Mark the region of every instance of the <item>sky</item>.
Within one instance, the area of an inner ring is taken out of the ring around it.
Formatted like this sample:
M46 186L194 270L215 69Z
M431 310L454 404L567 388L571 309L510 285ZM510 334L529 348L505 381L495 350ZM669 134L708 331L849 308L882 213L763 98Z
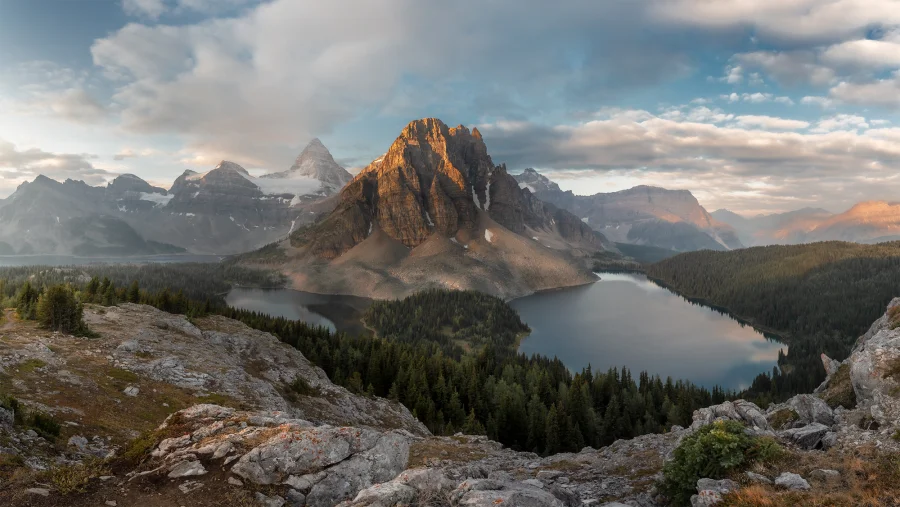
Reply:
M748 215L818 206L838 213L865 199L894 201L900 189L900 0L458 0L451 2L393 0L0 0L0 198L39 174L103 184L121 173L132 173L166 188L186 169L205 171L227 158L257 172L286 170L309 140L319 136L341 164L357 170L382 154L409 121L427 116L480 129L495 164L505 163L512 174L532 166L577 194L615 191L641 184L689 190L710 210L725 208Z

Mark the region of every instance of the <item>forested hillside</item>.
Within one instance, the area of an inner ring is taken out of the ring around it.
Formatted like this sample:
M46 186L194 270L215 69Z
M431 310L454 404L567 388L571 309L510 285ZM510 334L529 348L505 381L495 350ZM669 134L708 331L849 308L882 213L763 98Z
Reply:
M432 289L424 291L400 300L375 301L364 316L365 323L376 332L379 337L394 341L413 342L425 340L437 343L449 354L458 357L465 351L477 350L489 344L505 351L515 351L519 338L531 330L521 320L516 311L499 298L474 291L452 291Z
M779 361L786 375L776 374L770 379L758 378L752 389L759 393L769 392L778 399L792 393L812 391L825 377L819 354L824 353L841 361L847 356L854 342L883 311L889 301L900 294L900 242L865 245L841 242L825 242L804 245L758 247L726 252L703 251L686 253L662 261L649 267L648 275L684 295L727 309L736 315L780 335L789 346L789 353Z

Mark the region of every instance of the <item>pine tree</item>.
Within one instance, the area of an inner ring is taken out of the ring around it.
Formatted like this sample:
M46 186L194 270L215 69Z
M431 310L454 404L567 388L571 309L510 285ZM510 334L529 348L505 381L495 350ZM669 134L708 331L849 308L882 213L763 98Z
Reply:
M560 439L560 430L556 405L553 404L547 414L545 425L545 440L546 444L544 454L554 454L559 452L561 444Z
M134 304L140 303L140 289L137 280L134 280L131 284L128 290L127 295L127 301L131 303L136 303Z

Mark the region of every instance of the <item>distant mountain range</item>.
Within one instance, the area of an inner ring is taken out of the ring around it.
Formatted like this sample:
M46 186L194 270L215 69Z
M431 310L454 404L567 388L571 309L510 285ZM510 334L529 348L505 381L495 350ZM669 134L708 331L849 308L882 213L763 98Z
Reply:
M567 211L538 199L530 192L522 190L503 165L494 165L479 131L461 126L451 128L436 118L412 121L395 140L387 153L365 168L339 192L337 207L320 221L296 231L274 249L269 248L241 257L243 264L273 266L288 274L295 288L315 292L350 294L377 297L394 297L431 287L474 289L506 297L518 296L543 289L586 283L596 279L590 271L592 254L616 249L604 236Z
M332 210L336 201L332 198L353 176L337 164L319 140L314 138L288 170L256 178L237 163L223 161L205 174L187 170L177 178L169 190L153 186L135 175L121 175L104 187L92 187L80 181L67 180L63 183L42 176L19 186L13 194L0 202L0 254L48 254L98 256L142 255L180 252L229 254L245 252L285 237L293 228L312 222L319 213Z
M653 246L678 251L688 251L704 249L727 250L743 247L733 226L715 219L704 209L690 192L685 190L670 190L658 187L640 186L618 192L593 194L589 196L577 195L570 191L562 191L558 185L533 169L527 169L521 174L515 176L521 187L540 199L571 212L595 230L601 232L613 242Z
M826 210L815 208L806 208L786 213L762 215L747 218L724 209L711 213L715 218L734 227L744 243L750 246L773 244L794 244L833 240L837 240L861 243L875 243L887 241L900 240L900 203L890 203L882 201L869 201L858 203L843 213L833 214Z

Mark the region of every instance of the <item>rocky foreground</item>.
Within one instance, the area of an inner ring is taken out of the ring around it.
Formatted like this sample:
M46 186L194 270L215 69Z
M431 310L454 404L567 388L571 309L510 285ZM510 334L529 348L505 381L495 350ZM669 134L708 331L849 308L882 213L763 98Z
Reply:
M401 406L382 399L356 396L334 385L299 353L270 336L218 316L193 322L140 305L88 309L86 317L99 339L83 339L48 333L22 322L9 322L0 332L0 387L28 405L53 413L64 425L56 445L13 423L8 411L0 410L0 505L210 506L215 505L314 506L494 506L665 505L655 488L663 466L683 438L715 420L740 420L752 434L774 436L791 454L774 465L758 466L732 479L700 481L692 505L729 505L740 494L772 499L789 498L794 505L812 504L816 498L847 498L862 479L869 455L897 455L900 398L900 317L899 298L857 343L852 355L841 364L823 357L830 378L813 394L798 396L766 410L741 400L698 410L689 428L673 427L669 433L619 441L608 447L546 457L511 450L480 436L433 437Z

